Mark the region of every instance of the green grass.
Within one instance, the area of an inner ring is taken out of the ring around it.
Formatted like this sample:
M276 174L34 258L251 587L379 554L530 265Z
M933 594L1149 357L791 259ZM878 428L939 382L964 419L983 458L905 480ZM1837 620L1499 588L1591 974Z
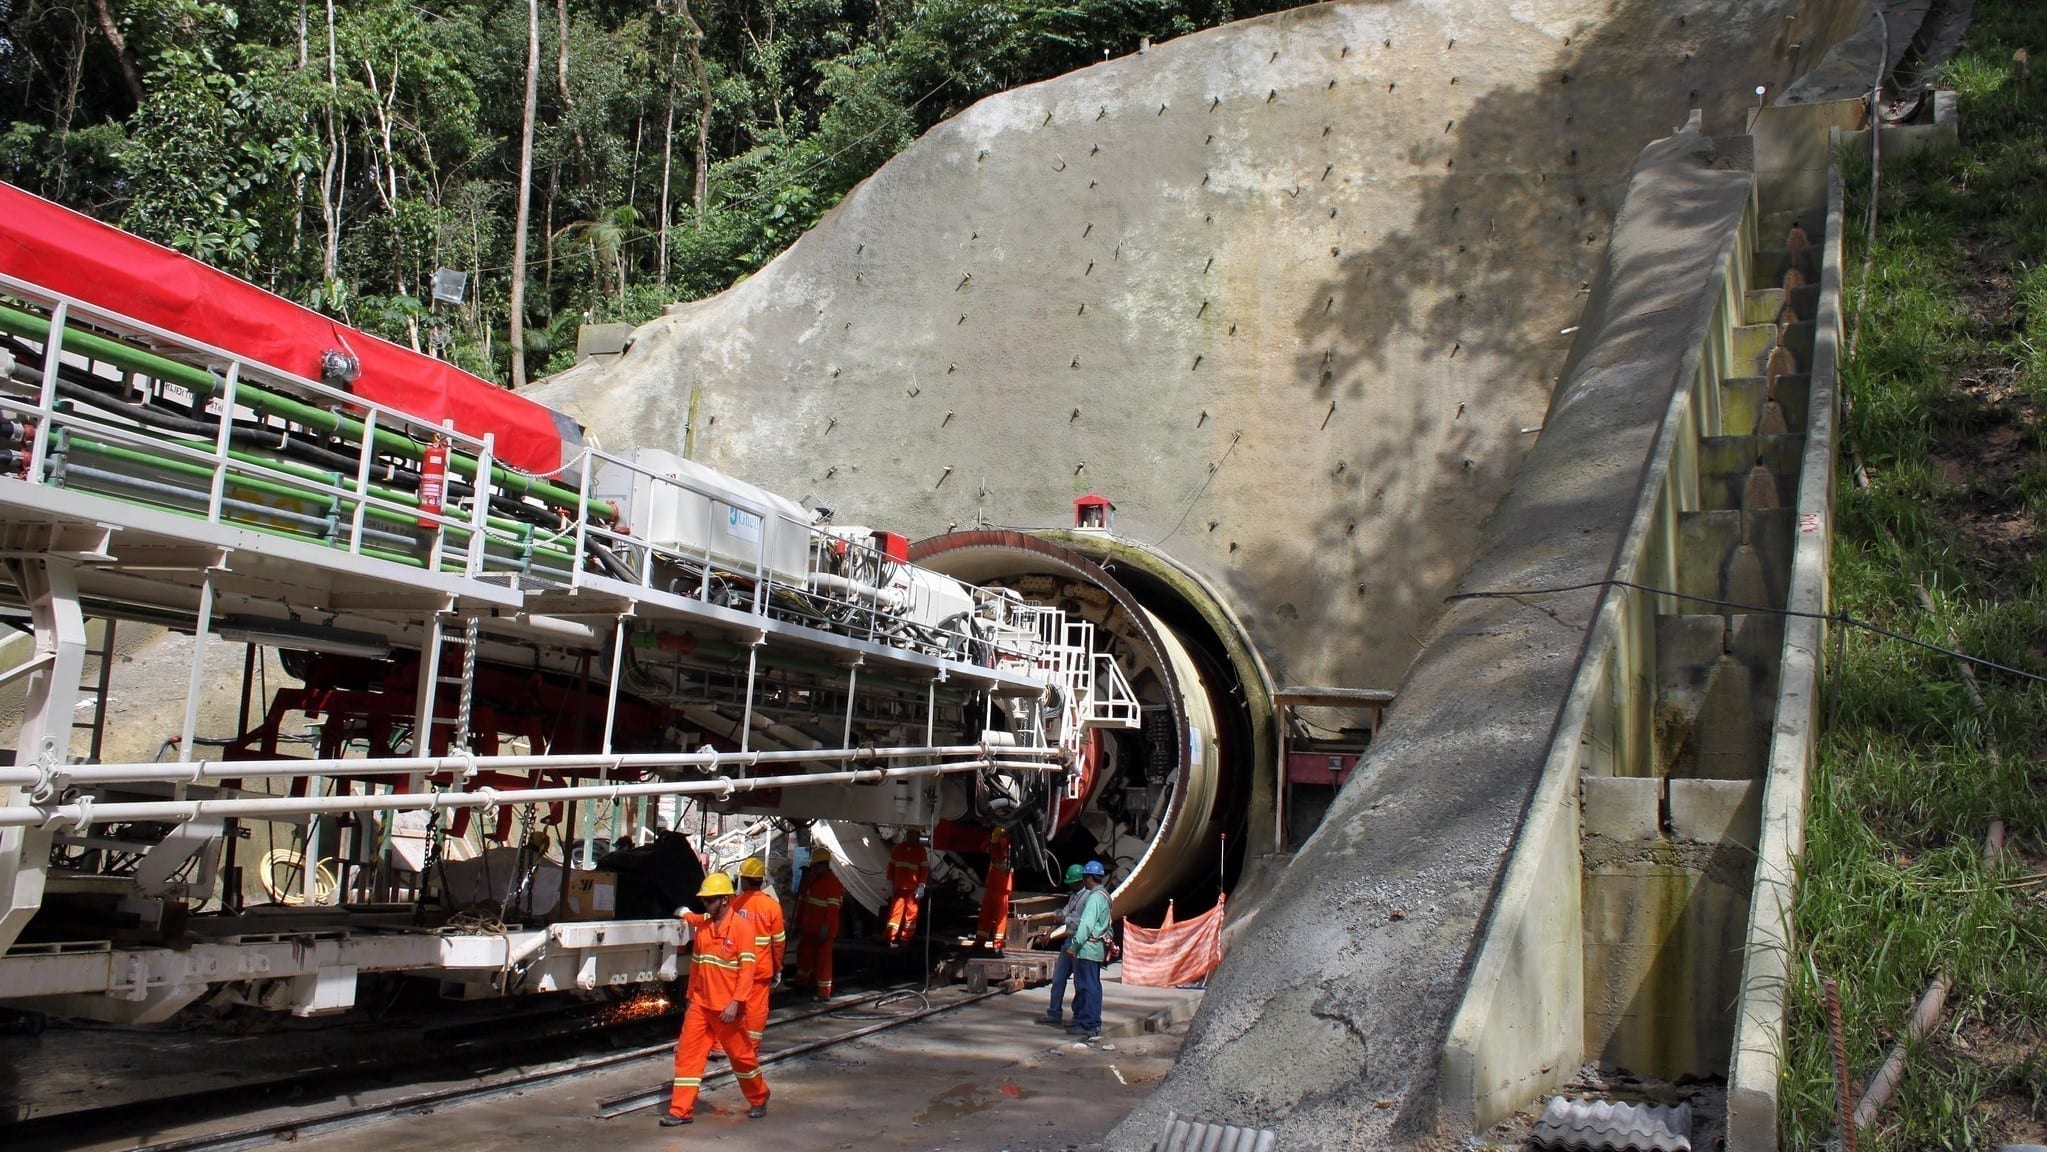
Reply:
M1840 983L1852 1087L1858 1092L1883 1059L1925 985L1943 970L1955 979L1943 1025L1912 1053L1905 1082L1864 1149L1975 1149L2047 1137L2047 885L2037 877L2047 866L2047 686L1988 671L1979 674L1987 711L1977 712L1951 659L1893 641L1850 633L1836 672L1809 815L1796 917L1797 959L1781 1133L1786 1149L1818 1149L1829 1139L1835 1097L1819 981ZM1848 444L1868 466L1869 488L1840 477L1833 588L1839 610L2045 675L2047 668L2047 182L2047 74L2022 91L2012 80L2013 49L2047 50L2047 6L2022 0L1978 0L1973 28L1944 80L1960 93L1962 151L1887 163L1856 359L1845 367ZM1848 305L1861 299L1868 166L1849 161ZM1980 848L1991 820L2004 820L2011 843L1999 864L1985 867ZM1931 593L1933 614L1921 610L1914 577Z

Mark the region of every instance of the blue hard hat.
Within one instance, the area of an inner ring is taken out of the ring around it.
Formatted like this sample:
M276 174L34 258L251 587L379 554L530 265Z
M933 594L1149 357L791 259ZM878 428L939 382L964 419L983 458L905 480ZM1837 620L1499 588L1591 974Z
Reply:
M1102 877L1106 875L1105 867L1098 861L1090 860L1085 863L1082 870L1085 876Z

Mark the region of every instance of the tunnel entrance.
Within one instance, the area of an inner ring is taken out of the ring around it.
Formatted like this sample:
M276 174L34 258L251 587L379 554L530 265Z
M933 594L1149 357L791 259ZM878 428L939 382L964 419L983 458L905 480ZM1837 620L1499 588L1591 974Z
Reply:
M1143 723L1133 731L1100 731L1091 746L1074 801L1064 809L1051 848L1060 860L1094 857L1113 861L1116 913L1153 921L1172 899L1184 914L1204 909L1235 883L1247 853L1271 850L1256 838L1270 826L1271 786L1256 766L1272 761L1271 704L1265 676L1239 626L1215 597L1170 561L1108 537L1052 540L1011 530L954 532L913 545L912 562L978 584L1007 587L1032 600L1052 604L1095 624L1096 648L1115 657L1143 708Z

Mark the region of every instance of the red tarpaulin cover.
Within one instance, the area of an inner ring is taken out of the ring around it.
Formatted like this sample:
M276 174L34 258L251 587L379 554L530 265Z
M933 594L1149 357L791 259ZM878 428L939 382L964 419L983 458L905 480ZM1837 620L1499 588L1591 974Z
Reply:
M1222 955L1220 935L1224 917L1224 900L1219 896L1215 907L1193 919L1176 923L1170 902L1161 928L1151 929L1124 922L1122 982L1129 985L1169 987L1202 981L1221 963Z
M320 380L321 353L329 348L354 354L362 369L350 392L435 425L451 419L458 431L476 437L495 433L495 456L507 465L532 472L552 472L564 464L562 432L555 413L443 362L360 332L200 262L0 182L0 272L309 380Z

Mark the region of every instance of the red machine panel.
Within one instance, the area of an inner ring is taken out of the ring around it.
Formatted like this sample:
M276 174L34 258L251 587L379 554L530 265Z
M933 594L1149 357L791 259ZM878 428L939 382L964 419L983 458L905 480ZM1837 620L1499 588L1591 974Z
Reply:
M564 433L581 436L572 420L440 361L361 332L200 262L0 182L0 272L313 381L321 379L321 354L330 348L356 357L361 373L349 387L355 395L436 425L450 419L459 432L476 437L494 433L496 458L514 468L541 473L553 472L564 464Z

